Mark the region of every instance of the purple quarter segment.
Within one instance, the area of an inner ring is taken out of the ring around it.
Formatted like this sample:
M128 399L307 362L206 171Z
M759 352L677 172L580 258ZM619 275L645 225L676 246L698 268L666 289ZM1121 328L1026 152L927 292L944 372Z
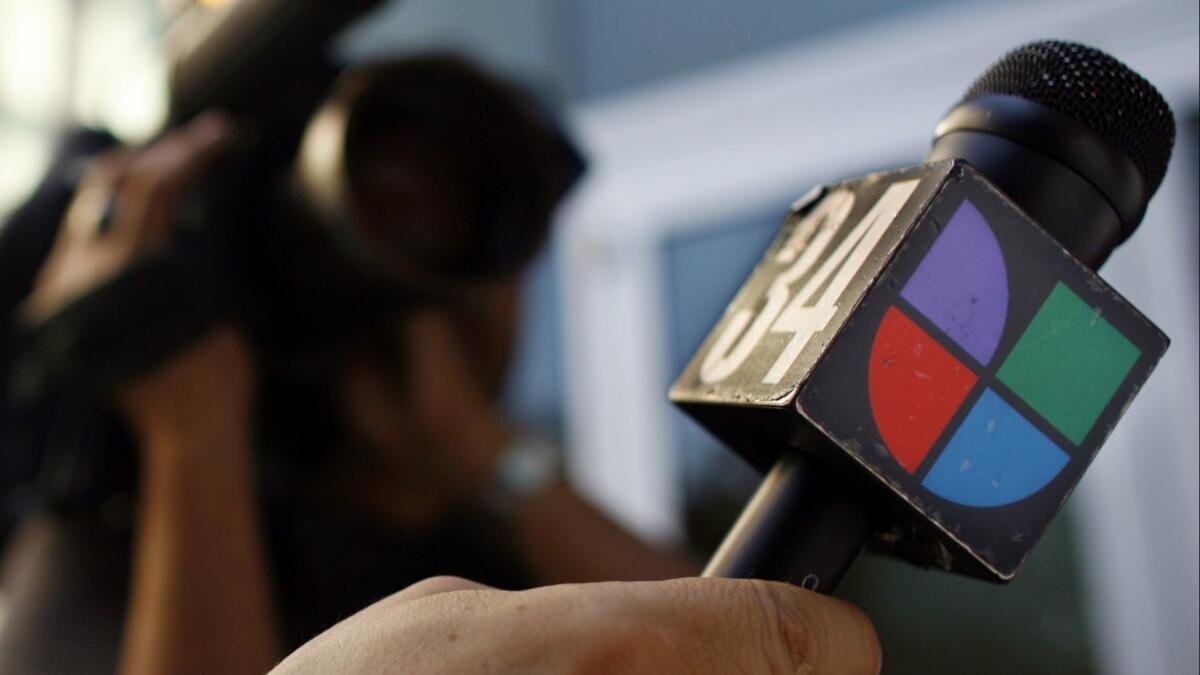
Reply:
M986 366L994 354L1003 333L1008 301L1007 275L1003 257L995 237L983 216L969 201L965 201L955 213L901 292L902 297L943 331L982 365Z

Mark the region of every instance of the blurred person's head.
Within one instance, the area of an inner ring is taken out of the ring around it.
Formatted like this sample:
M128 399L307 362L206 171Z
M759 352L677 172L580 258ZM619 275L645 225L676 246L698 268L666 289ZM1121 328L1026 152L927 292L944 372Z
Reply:
M413 358L420 358L403 327L411 311L434 312L449 326L468 370L488 398L495 398L503 385L515 345L520 305L521 273L546 240L555 207L582 170L582 162L570 144L527 92L486 72L457 56L435 55L373 64L353 69L343 76L330 99L342 107L342 150L345 180L340 201L340 226L370 254L359 257L359 264L373 268L369 277L418 286L440 300L414 308L384 308L349 340L333 390L343 443L351 456L383 472L422 474L413 467L423 449L411 414Z
M582 161L570 143L529 93L457 56L437 54L358 65L344 73L317 119L334 119L322 135L335 137L336 153L302 152L300 173L318 208L332 223L335 244L341 242L371 278L428 294L453 316L488 389L498 391L514 343L519 274L546 240L553 211L582 170ZM336 155L333 168L310 166L309 158ZM327 141L311 132L304 145L318 147Z

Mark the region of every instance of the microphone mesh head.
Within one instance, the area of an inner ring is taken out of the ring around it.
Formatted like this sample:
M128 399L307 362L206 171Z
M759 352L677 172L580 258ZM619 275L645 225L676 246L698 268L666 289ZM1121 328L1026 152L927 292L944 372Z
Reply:
M1020 97L1049 107L1082 123L1128 154L1140 171L1146 184L1148 198L1157 190L1164 176L1174 143L1175 124L1172 112L1162 96L1153 85L1118 60L1099 50L1077 43L1058 41L1040 41L1016 48L990 67L967 91L965 99L992 94L1003 94Z

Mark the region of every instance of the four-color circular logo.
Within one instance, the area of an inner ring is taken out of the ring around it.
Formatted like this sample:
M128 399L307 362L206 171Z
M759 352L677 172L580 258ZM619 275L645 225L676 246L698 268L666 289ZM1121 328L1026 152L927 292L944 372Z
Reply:
M974 507L993 507L1020 501L1044 487L1068 465L1142 352L1063 282L1054 286L1027 327L1007 326L1010 281L1005 258L988 222L974 205L964 200L900 292L900 299L887 309L875 335L870 354L868 392L874 420L889 454L928 490L951 502ZM1021 336L1007 354L997 354L1006 330L1021 330Z

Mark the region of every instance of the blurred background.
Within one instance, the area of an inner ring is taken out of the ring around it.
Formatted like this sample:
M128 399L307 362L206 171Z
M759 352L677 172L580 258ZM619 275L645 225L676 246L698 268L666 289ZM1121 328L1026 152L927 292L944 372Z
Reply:
M549 251L530 274L519 363L508 388L507 405L517 418L563 437L571 480L621 521L653 540L683 542L702 557L714 548L759 480L757 475L669 405L665 393L778 229L789 203L816 183L920 161L939 117L985 67L1013 46L1038 38L1076 39L1114 54L1159 87L1176 112L1179 134L1167 177L1136 237L1116 251L1102 274L1173 339L1172 348L1016 581L1002 588L867 556L855 569L842 594L866 609L883 637L887 672L1182 673L1198 670L1200 546L1198 344L1198 10L1194 0L1070 0L1056 3L851 0L798 3L781 1L404 0L389 3L349 29L338 47L349 60L438 48L462 52L529 85L559 109L588 157L590 170L562 213ZM131 143L150 137L167 114L163 32L184 0L0 0L0 217L36 185L62 128L79 123L104 127Z

